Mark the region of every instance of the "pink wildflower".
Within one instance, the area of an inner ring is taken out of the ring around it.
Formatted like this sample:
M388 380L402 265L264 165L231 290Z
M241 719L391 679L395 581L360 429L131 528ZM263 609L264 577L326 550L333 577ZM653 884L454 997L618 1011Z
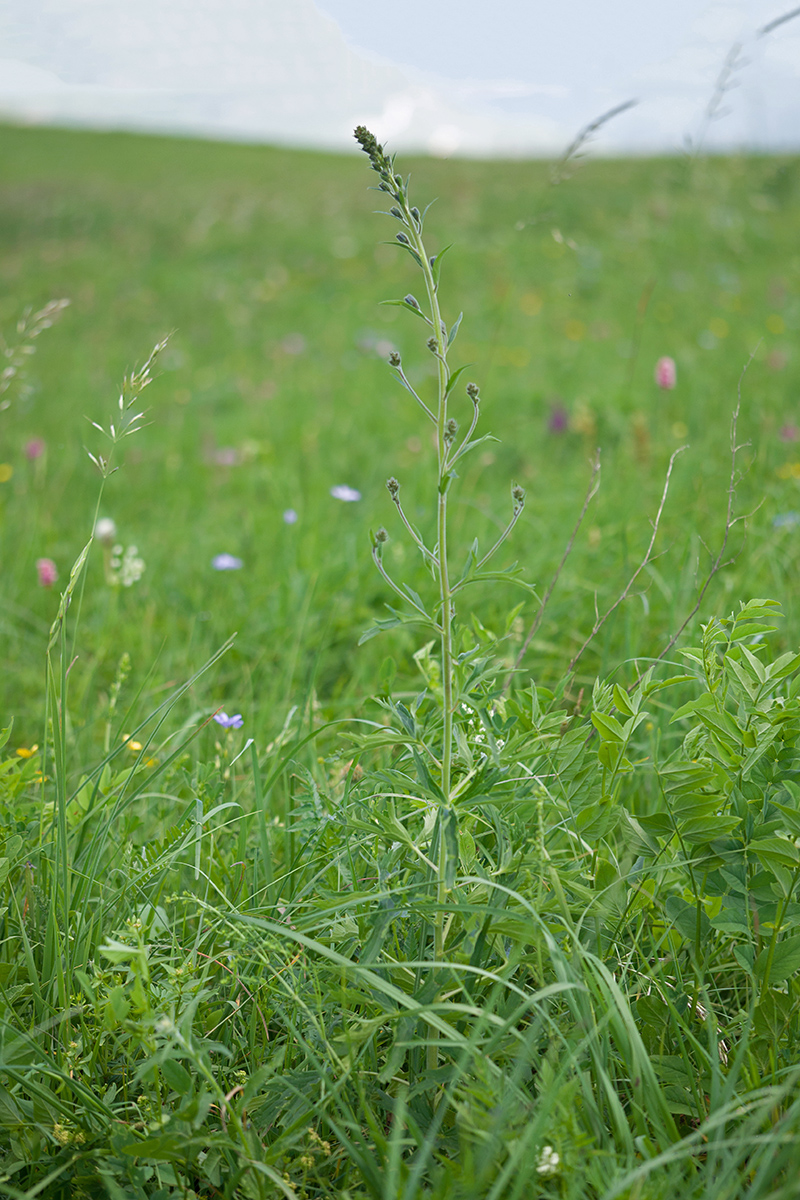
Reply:
M46 449L46 444L44 439L37 437L27 441L24 448L26 458L30 461L34 461L42 457Z
M659 388L666 390L671 390L675 388L676 384L676 365L673 358L665 356L658 359L655 369L655 380Z
M50 558L40 558L36 560L36 567L38 575L38 582L41 587L50 587L58 580L58 572L55 564Z

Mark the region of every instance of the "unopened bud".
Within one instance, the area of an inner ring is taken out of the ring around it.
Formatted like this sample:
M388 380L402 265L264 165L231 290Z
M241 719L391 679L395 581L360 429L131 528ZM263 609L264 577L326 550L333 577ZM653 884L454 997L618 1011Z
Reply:
M396 478L390 477L386 482L387 489L392 499L396 500L399 494L400 486Z
M415 206L410 209L411 215L418 224L420 223L420 210Z
M466 385L466 392L469 398L473 400L473 402L477 402L479 395L479 388L477 384L471 382Z
M517 484L512 487L512 498L514 503L515 509L520 509L523 507L525 499L525 492L523 488Z
M393 216L400 220L402 220L403 215L400 209L396 206L392 206L390 211Z
M410 307L416 310L420 310L420 306L416 298L411 294L409 294L404 297L404 302Z
M435 337L431 336L428 340L426 344L431 352L436 352L438 348L438 345Z
M403 178L399 175L394 175L394 183L397 188L402 189L403 185Z
M389 355L388 360L389 364L393 367L399 367L401 364L401 358L400 354L396 351L392 351Z
M375 537L375 541L377 545L385 544L389 539L389 535L385 528L381 527L376 532Z
M396 240L404 245L409 245L409 240L407 236L402 232L398 232L396 235Z
M447 422L445 428L445 441L450 443L454 440L458 430L458 423L454 418L450 418Z

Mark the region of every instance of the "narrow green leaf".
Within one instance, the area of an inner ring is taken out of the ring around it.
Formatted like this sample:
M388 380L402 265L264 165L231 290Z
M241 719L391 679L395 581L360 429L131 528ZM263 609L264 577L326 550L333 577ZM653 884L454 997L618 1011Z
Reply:
M618 710L627 717L634 717L635 711L627 694L619 685L615 683L613 690L614 703Z
M441 832L444 839L446 852L445 857L445 886L448 891L455 887L456 871L459 861L458 819L456 808L449 807L441 813Z
M408 304L404 299L399 300L387 300L379 302L386 306L394 306L403 308L421 318L426 324L431 325L431 321L420 309ZM387 243L394 245L395 243Z
M445 397L448 397L459 377L473 364L464 364L456 369L449 375L445 391Z
M438 290L443 257L452 247L453 243L449 243L435 257L431 265L431 269L434 283L434 288ZM428 211L426 207L425 213ZM424 213L422 218L424 221Z
M447 340L447 347L449 348L454 342L458 332L460 324L463 318L463 312L461 312L451 328Z

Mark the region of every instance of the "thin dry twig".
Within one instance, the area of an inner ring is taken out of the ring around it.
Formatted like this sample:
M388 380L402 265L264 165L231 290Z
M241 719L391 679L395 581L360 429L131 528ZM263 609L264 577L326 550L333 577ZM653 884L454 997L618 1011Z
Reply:
M551 174L551 183L557 185L567 178L566 170L569 164L580 155L581 150L594 133L615 117L630 109L638 104L638 100L630 99L607 111L584 126L579 132L567 148L562 157L554 167Z
M766 24L757 31L756 37L760 38L767 35L780 26L797 17L800 16L800 7L788 11L776 18Z
M696 603L658 656L650 662L652 666L665 658L699 610L712 581L719 571L732 563L734 559L723 561L726 551L731 531L738 522L745 520L745 516L733 517L733 510L737 480L737 453L749 443L737 444L737 428L741 405L741 395L742 381L758 349L758 345L743 368L737 386L737 404L732 414L730 435L731 467L727 495L726 520L721 545L715 558L698 593ZM640 675L634 685L639 682Z
M520 668L522 660L531 642L541 625L546 609L564 566L572 550L576 538L590 504L599 489L598 477L600 472L600 448L595 453L590 480L581 510L573 529L561 559L546 591L543 599L516 658L513 666L506 679L503 690L507 693L514 675Z
M675 450L671 456L667 469L659 506L652 527L652 534L643 558L623 590L611 606L600 616L596 616L595 623L590 633L572 659L567 669L567 675L571 674L585 651L607 620L627 597L639 576L653 558L653 551L668 493L674 464L679 454L686 450L688 446L682 446Z

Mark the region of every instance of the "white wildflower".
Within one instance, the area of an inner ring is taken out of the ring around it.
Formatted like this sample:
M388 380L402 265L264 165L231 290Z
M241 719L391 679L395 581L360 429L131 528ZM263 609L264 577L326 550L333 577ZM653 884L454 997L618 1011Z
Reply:
M117 534L117 528L113 519L106 517L102 517L97 520L94 531L95 538L103 544L109 546L114 542Z
M361 494L357 489L353 488L346 484L341 484L330 487L330 493L332 497L344 502L358 502L361 498Z
M109 581L114 586L130 587L142 577L145 569L145 561L139 556L137 546L131 545L125 548L118 544L112 548L112 556L110 562Z
M537 1167L537 1173L543 1176L555 1175L558 1171L560 1160L559 1154L553 1150L553 1146L545 1145L541 1151Z

